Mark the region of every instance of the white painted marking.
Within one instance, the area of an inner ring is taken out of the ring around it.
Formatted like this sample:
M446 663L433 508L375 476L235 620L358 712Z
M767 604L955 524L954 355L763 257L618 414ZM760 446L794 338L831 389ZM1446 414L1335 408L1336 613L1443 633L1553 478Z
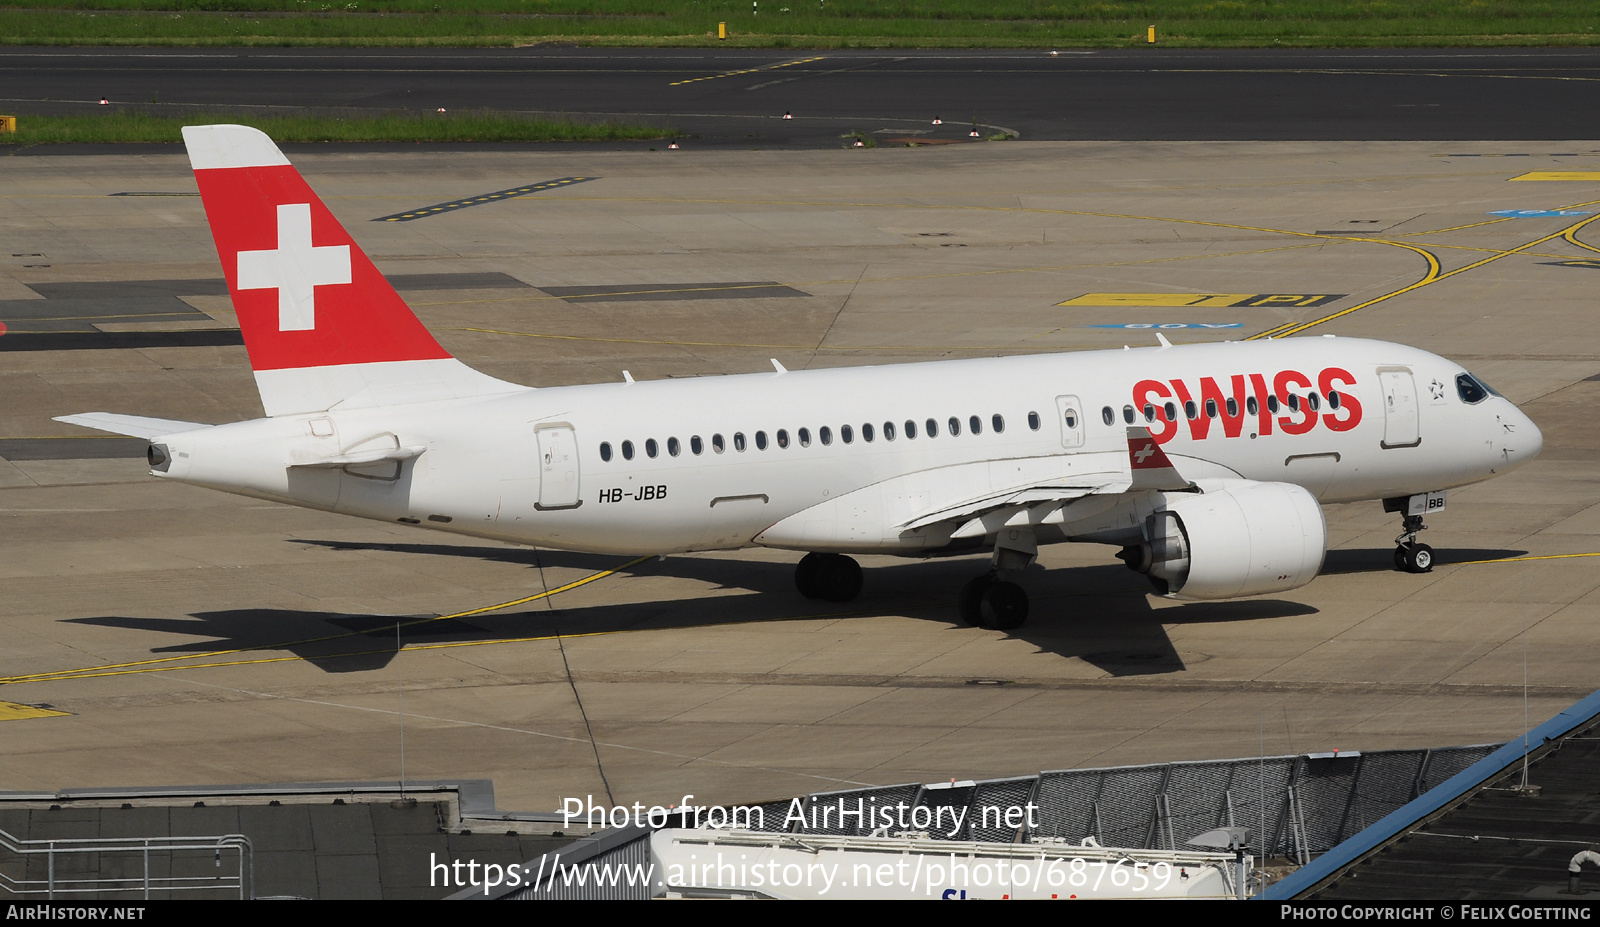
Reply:
M352 271L349 247L345 245L313 247L311 237L310 207L308 203L277 205L278 249L266 251L241 251L238 255L238 286L240 290L271 288L278 290L279 331L306 331L315 329L315 286L350 284Z

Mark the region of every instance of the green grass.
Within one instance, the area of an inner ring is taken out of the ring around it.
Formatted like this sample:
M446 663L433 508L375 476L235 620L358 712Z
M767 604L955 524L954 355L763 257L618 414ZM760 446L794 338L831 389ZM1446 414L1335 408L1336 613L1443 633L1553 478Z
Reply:
M259 127L277 142L508 142L613 141L663 138L679 134L670 128L614 123L589 123L482 112L412 115L404 114L340 117L311 115L252 116L233 113L199 113L181 116L114 110L81 115L57 116L19 116L16 133L0 133L0 144L26 145L72 143L182 142L181 126L221 122Z
M328 0L0 0L0 44L333 45L511 45L553 41L598 45L724 45L772 47L1145 46L1145 27L1156 24L1160 46L1585 45L1600 42L1600 5L1588 0L1125 0L762 0L755 16L745 0ZM718 21L727 21L731 39L721 44L715 37Z

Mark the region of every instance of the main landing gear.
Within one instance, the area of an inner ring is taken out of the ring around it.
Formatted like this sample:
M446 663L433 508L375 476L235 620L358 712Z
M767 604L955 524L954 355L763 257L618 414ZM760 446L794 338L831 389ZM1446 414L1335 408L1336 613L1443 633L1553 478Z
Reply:
M963 621L972 626L993 630L1010 630L1021 626L1029 614L1029 600L1026 593L1019 585L1001 579L997 571L990 571L974 578L964 585L958 597L958 610Z
M838 554L812 552L805 555L797 566L795 574L796 587L807 598L839 602L847 602L856 598L862 589L863 580L861 568L853 558Z
M991 630L1010 630L1020 627L1028 618L1029 602L1027 594L1019 585L1001 577L1005 575L1013 575L1027 568L1037 558L1037 542L1030 527L1003 528L996 533L992 569L965 584L958 597L958 613L968 625Z
M1397 546L1394 552L1394 566L1397 571L1416 573L1426 573L1431 571L1433 564L1433 551L1429 545L1418 542L1417 536L1420 531L1426 529L1421 515L1405 515L1403 519L1403 531L1396 539Z

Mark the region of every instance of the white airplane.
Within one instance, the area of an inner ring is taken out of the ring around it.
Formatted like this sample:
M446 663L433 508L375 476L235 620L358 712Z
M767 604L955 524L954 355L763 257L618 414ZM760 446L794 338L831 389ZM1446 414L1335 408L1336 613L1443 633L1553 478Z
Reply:
M485 538L577 551L640 555L764 546L806 552L795 573L801 594L836 601L853 599L863 583L853 552L923 556L992 550L992 566L959 593L960 613L972 625L1009 630L1027 618L1028 596L1011 578L1035 560L1039 544L1073 541L1111 544L1166 597L1215 599L1283 592L1311 582L1323 563L1327 532L1319 503L1376 500L1403 517L1395 568L1425 573L1433 552L1417 539L1425 514L1443 506L1446 490L1500 474L1538 455L1543 435L1516 407L1456 363L1408 346L1331 336L1102 351L850 368L756 374L530 389L478 373L445 353L267 135L244 126L213 125L182 130L268 417L216 426L100 412L59 420L149 440L151 475L273 501Z

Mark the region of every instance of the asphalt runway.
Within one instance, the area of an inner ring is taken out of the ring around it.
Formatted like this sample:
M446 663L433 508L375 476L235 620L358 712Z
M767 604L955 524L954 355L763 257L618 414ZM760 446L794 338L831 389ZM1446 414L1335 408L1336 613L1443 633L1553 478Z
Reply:
M793 591L793 554L757 550L640 561L525 549L259 502L151 480L129 444L51 421L51 416L98 410L216 423L261 413L187 159L161 149L0 159L0 576L6 607L0 618L0 783L7 789L383 779L408 778L493 778L503 809L549 810L567 795L650 802L764 800L837 786L1008 776L1053 769L1314 751L1444 746L1505 740L1596 688L1600 621L1600 443L1591 424L1600 389L1600 335L1591 306L1600 276L1600 140L1467 141L1034 141L1024 140L869 150L624 149L298 151L297 165L449 351L490 374L534 386L766 370L774 356L790 369L1087 348L1279 334L1368 336L1414 344L1459 360L1527 409L1546 435L1542 458L1511 475L1458 492L1428 524L1441 566L1420 577L1389 568L1397 522L1376 503L1332 506L1325 575L1294 593L1235 602L1177 603L1156 598L1103 547L1048 547L1026 578L1035 614L1011 635L961 626L953 596L984 561L865 558L867 590L850 606L818 606ZM401 221L435 207L524 187L532 192ZM344 106L362 92L321 78ZM1106 306L1098 293L1143 294Z
M1395 140L1566 139L1582 132L1573 121L1600 104L1600 49L1298 50L1206 50L1148 49L1088 51L596 49L534 47L519 49L0 49L0 105L21 113L81 111L108 96L111 106L172 112L490 109L667 124L693 136L695 144L752 148L838 147L845 132L963 142L974 128L984 136L1012 133L1028 140Z

